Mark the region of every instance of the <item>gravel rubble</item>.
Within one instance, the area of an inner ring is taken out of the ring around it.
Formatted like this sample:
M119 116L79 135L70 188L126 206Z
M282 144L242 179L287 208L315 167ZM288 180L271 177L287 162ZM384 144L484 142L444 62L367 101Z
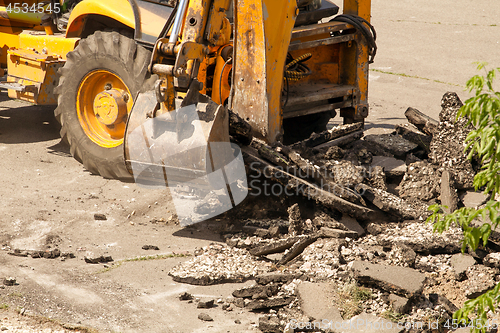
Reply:
M229 247L223 244L214 244L202 248L198 255L191 259L173 268L168 274L173 277L174 281L195 284L206 285L225 282L241 282L262 273L269 271L272 264L257 260L256 258L249 254L247 250Z

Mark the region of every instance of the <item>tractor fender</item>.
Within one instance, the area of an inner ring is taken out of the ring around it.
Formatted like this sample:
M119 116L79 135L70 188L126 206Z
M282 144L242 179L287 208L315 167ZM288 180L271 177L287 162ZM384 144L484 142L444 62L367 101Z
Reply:
M75 6L71 13L66 33L66 37L80 37L85 25L85 22L88 17L95 16L107 17L132 29L135 30L136 25L136 21L138 17L138 10L135 1L131 0L109 0L105 1L97 0L87 0L81 2Z

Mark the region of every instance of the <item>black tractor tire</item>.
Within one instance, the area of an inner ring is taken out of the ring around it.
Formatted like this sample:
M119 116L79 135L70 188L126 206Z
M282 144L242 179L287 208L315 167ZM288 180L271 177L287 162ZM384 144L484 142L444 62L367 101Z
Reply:
M89 73L103 70L116 76L124 83L130 92L130 98L135 98L138 92L153 88L155 77L151 77L147 69L151 53L130 38L116 32L97 32L80 41L78 46L71 52L67 54L67 62L61 70L61 75L56 92L58 96L58 105L54 112L57 119L61 125L61 138L69 144L72 156L84 165L87 170L94 174L98 174L106 178L112 178L126 180L131 180L132 176L125 164L123 142L116 146L99 145L92 140L83 128L78 116L77 104L78 93L80 86ZM126 111L130 113L128 106Z

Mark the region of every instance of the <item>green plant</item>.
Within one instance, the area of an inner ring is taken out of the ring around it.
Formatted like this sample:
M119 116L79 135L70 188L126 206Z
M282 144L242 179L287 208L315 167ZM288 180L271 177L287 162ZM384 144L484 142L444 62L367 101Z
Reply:
M484 62L477 65L479 70L485 70L486 76L476 75L467 81L467 88L470 92L474 92L474 96L468 99L459 111L457 117L464 117L476 128L467 135L465 151L470 159L476 156L481 162L481 171L474 176L474 186L476 190L483 189L485 194L490 195L490 199L483 208L473 208L463 207L450 214L444 214L441 205L433 205L428 208L432 213L426 222L434 222L434 231L440 233L447 229L454 224L462 228L464 236L462 247L462 253L469 247L475 251L481 243L485 247L493 229L497 228L500 223L500 218L498 213L500 209L500 202L493 200L500 189L500 120L498 116L500 112L500 92L494 91L494 80L500 68L486 70ZM500 283L495 288L474 299L465 302L464 306L455 313L453 318L459 322L470 324L474 332L484 332L488 329L487 324L494 325L486 319L489 311L494 312L500 303ZM482 219L485 223L478 227L474 225L473 220ZM474 315L476 318L471 322L469 317Z

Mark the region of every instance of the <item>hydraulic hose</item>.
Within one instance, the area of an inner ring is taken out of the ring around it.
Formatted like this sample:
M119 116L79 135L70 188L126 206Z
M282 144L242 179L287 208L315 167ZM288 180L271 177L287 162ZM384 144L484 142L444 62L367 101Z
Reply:
M365 38L368 44L369 59L369 63L373 63L375 55L377 50L376 41L376 32L373 26L365 19L358 16L354 15L341 14L333 18L331 21L335 21L347 23L354 26L358 31L360 31Z

